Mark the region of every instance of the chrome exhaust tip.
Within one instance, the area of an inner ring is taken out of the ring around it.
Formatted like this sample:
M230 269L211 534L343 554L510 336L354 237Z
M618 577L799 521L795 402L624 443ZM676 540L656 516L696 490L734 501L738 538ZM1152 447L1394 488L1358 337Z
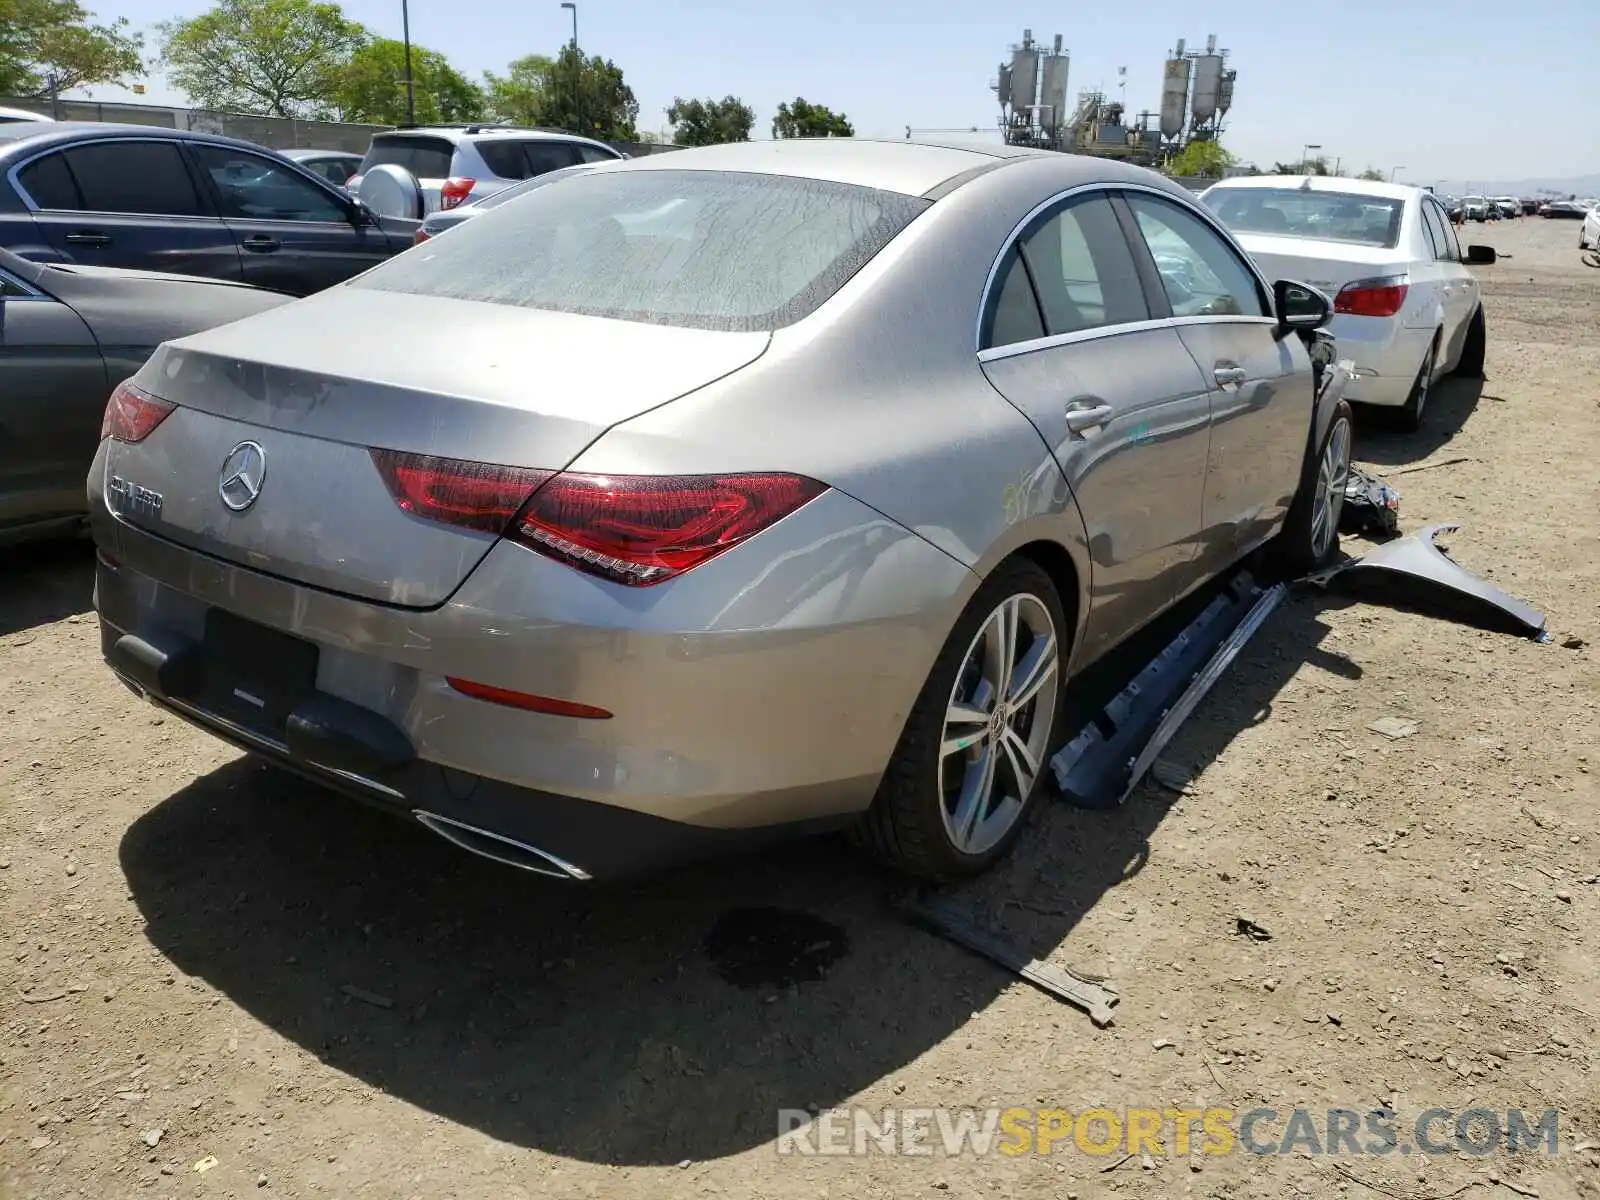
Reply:
M472 854L509 866L543 876L568 880L589 881L591 877L589 873L551 853L520 841L424 810L413 810L413 816L423 826L450 843Z

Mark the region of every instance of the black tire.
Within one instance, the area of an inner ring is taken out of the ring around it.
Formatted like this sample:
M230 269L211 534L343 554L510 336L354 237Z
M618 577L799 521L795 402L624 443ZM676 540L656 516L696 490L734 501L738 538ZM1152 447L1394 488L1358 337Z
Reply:
M1404 405L1396 411L1395 418L1400 428L1408 432L1420 430L1426 418L1426 403L1432 391L1433 378L1441 343L1441 335L1437 332L1425 355Z
M1458 377L1472 379L1483 379L1486 353L1486 320L1481 305L1474 313L1471 319L1459 361L1453 373Z
M1335 557L1339 546L1338 519L1343 502L1342 483L1334 513L1330 513L1331 533L1320 546L1316 534L1316 505L1323 458L1341 429L1344 435L1343 470L1347 478L1350 462L1350 449L1353 445L1353 416L1350 404L1342 399L1336 406L1327 429L1313 451L1309 444L1298 489L1283 527L1268 549L1267 557L1271 573L1282 578L1297 578L1325 565Z
M1046 786L1050 758L1064 741L1060 680L1072 636L1057 589L1046 571L1027 558L1007 560L982 584L957 621L909 715L895 751L869 810L852 829L852 840L876 858L905 875L932 882L946 882L979 874L1007 854L1028 823L1037 797ZM1032 718L1048 717L1051 723L1037 776L1011 826L994 846L972 855L957 846L946 828L941 749L947 709L968 654L984 625L1006 599L1019 595L1035 597L1044 606L1056 632L1058 685L1048 714L1038 705Z

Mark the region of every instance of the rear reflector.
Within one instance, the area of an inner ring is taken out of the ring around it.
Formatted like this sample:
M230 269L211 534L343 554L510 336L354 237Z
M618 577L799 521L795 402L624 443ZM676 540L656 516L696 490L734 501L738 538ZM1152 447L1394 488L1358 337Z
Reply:
M175 409L175 405L152 395L128 381L123 381L112 392L104 412L101 430L101 440L109 438L126 443L139 443L151 434Z
M475 180L468 177L452 177L445 180L441 187L441 210L449 210L458 206L467 199L475 186Z
M627 586L648 586L673 578L721 554L787 516L824 492L826 486L812 479L784 473L755 473L701 476L609 476L561 473L535 492L507 535L578 569Z
M400 509L418 517L493 534L502 534L536 488L552 475L549 471L494 465L391 450L372 449L369 454Z
M447 682L451 688L465 695L488 702L533 712L584 719L610 719L614 714L604 709L576 702L530 694L454 677L447 677Z
M1355 281L1344 286L1335 297L1334 307L1336 313L1377 317L1390 317L1401 311L1408 293L1408 278L1404 275Z

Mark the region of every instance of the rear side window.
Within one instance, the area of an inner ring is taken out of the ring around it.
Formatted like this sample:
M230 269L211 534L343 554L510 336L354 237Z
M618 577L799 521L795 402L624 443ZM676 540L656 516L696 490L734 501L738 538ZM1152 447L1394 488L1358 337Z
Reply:
M395 257L354 280L350 286L715 330L772 330L801 319L830 296L931 203L923 199L851 185L783 175L664 170L581 172L552 187L542 187L457 227L450 235Z
M155 215L198 216L203 210L193 178L177 146L171 143L130 141L98 143L68 148L63 155L75 179L86 211Z
M35 160L20 171L17 178L23 188L39 208L55 210L78 210L83 208L82 199L63 155L52 153Z
M580 160L585 163L593 163L618 161L619 155L594 146L580 144L577 148Z
M557 141L513 141L497 139L477 142L475 148L493 174L503 179L523 180L579 163L580 159L575 145Z
M378 165L394 165L406 169L419 179L441 179L450 177L454 150L453 144L447 140L437 138L376 135L359 168L363 173Z

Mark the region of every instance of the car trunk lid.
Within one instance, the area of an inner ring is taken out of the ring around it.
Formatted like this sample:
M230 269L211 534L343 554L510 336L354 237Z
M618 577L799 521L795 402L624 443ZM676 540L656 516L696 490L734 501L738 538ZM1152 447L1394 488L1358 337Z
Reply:
M768 344L769 334L712 332L398 293L339 288L250 319L162 346L135 378L139 387L179 407L141 443L112 442L107 459L108 503L129 523L226 561L343 594L408 607L430 608L445 601L496 540L497 535L413 517L397 506L369 453L374 448L543 470L561 470L611 425L688 393L757 359ZM118 510L113 484L159 494L159 503ZM223 488L240 466L255 468L247 487Z
M1281 237L1246 233L1236 235L1237 240L1256 262L1269 280L1286 279L1311 285L1333 298L1343 286L1353 281L1403 272L1404 268L1395 262L1395 251L1387 248L1306 238Z

